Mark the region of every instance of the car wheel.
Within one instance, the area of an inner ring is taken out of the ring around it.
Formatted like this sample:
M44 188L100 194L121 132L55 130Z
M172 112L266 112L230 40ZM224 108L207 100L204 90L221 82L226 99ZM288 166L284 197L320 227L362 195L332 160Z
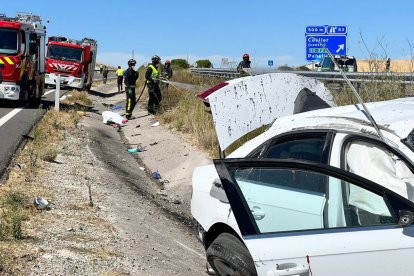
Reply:
M232 234L226 233L222 233L214 240L208 248L206 253L207 255L207 259L211 266L213 268L217 275L224 276L253 276L257 274L253 260L249 252L242 242Z

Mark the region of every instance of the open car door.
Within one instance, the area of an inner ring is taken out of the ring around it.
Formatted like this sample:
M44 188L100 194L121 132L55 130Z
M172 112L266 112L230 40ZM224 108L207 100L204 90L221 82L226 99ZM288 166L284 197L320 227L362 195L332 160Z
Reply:
M413 219L414 203L375 183L340 169L324 165L290 160L250 159L214 160L214 162L242 235L242 239L249 251L254 261L258 275L312 275L316 276L383 275L414 275L414 267L410 265L414 251L414 227L410 225ZM364 203L358 205L356 199Z

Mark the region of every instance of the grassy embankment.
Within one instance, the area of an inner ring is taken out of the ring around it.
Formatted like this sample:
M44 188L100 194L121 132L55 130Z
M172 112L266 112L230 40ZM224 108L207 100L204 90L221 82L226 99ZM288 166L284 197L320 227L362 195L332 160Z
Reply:
M70 110L58 112L51 108L33 130L28 141L15 161L16 166L11 169L7 179L3 184L0 190L0 275L25 275L25 269L24 265L28 262L21 261L22 258L34 258L40 253L32 248L30 244L35 242L33 231L44 217L43 213L34 207L33 201L36 196L41 195L46 198L52 198L50 188L39 182L39 179L45 174L44 169L46 162L54 162L59 153L65 154L66 153L58 148L59 142L65 139L68 132L75 129L80 119L80 117L75 110ZM72 96L70 101L89 104L86 93L82 92L71 91Z
M187 90L169 84L168 91L162 88L163 97L161 109L161 113L159 119L163 124L168 124L171 128L186 134L193 144L204 150L211 155L216 155L218 144L211 115L206 109L202 101L195 94L201 91L197 90ZM198 87L204 87L208 88L224 81L221 79L204 77L191 74L188 70L175 70L172 81L192 84Z

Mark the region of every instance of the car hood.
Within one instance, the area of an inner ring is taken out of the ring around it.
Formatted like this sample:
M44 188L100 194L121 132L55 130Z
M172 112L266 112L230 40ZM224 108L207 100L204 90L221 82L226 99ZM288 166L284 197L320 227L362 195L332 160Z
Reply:
M290 73L271 73L266 74L242 78L229 81L227 85L210 94L207 98L211 107L212 114L219 143L222 150L226 149L234 142L246 134L264 125L272 123L276 119L280 117L316 109L337 106L330 91L326 88L322 82L314 79Z

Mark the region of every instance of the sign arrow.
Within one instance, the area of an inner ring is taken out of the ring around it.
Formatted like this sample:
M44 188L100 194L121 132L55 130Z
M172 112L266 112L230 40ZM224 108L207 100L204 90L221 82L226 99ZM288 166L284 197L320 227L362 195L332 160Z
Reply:
M341 45L337 45L339 46L337 50L336 49L336 53L339 53L339 51L344 50L344 46L346 45L343 44L339 44Z

